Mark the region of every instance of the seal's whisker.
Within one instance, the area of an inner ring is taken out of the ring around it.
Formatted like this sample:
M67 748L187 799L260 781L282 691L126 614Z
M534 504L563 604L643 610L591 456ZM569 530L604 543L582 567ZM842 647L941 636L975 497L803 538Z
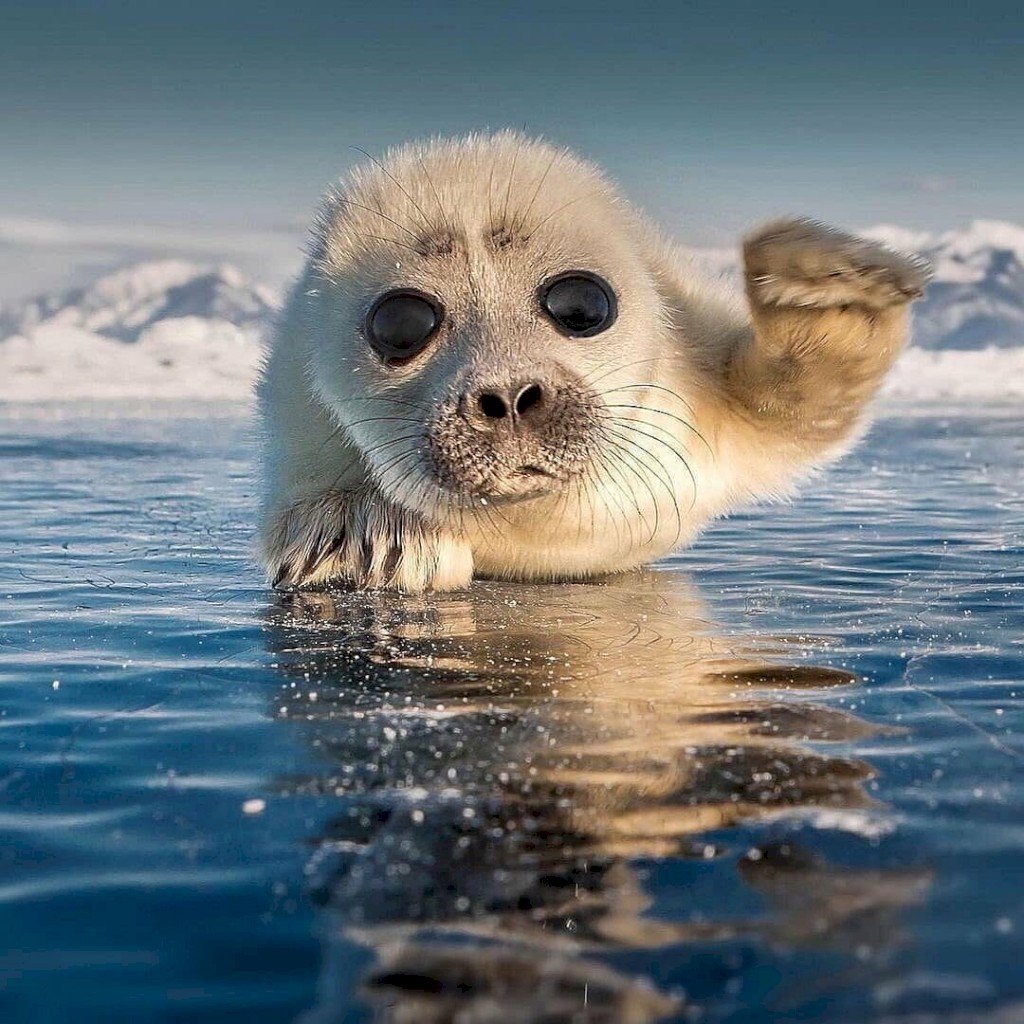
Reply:
M600 362L589 371L581 376L583 382L592 386L614 373L639 365L671 359L671 356L644 357L640 359L617 363L603 376L594 378L596 374L612 364L617 357L617 354Z
M423 255L423 251L420 246L416 246L393 239L386 236L375 235L375 234L362 233L360 237L372 239L376 241L384 242L401 247L418 255Z
M399 493L399 484L389 478L389 474L397 470L400 478L406 471L413 472L418 471L418 467L414 462L410 465L402 466L409 460L419 455L415 449L410 449L389 457L381 466L370 465L370 478L381 493L395 495Z
M416 232L401 223L397 220L383 213L383 211L360 203L344 196L339 195L333 200L337 203L357 208L380 217L408 235L418 242L420 239Z
M435 184L427 169L426 165L421 154L418 158L418 163L421 170L428 183L439 212L441 218L440 225L448 231L451 226L449 218L444 208Z
M622 464L633 473L643 486L651 499L655 522L647 543L653 542L659 531L660 525L660 515L658 499L650 485L644 472L637 468L638 459L618 442L624 439L612 440L612 436L605 437L605 442L614 452L618 453Z
M635 544L632 527L628 512L615 496L616 490L614 482L607 473L606 460L602 459L605 481L600 492L605 504L608 514L616 524L616 541L617 545L621 544L621 532L616 521L615 510L625 526L628 532L628 542L626 552L632 551ZM615 497L615 509L614 511L611 506L611 497Z
M465 521L465 517L467 513L472 517L472 521L485 533L499 543L506 539L506 535L502 533L501 529L494 521L494 517L497 512L496 508L490 503L484 505L473 502L468 504L462 503L469 500L463 497L463 502L458 502L459 496L449 490L441 490L447 509L457 509L461 523ZM511 523L505 522L511 528Z
M602 437L610 436L623 437L628 433L628 428L633 425L628 422L612 416L603 418L602 431ZM643 445L633 439L639 449L653 456ZM657 465L661 468L660 461Z
M644 487L651 499L655 525L651 527L641 507L640 500L633 487L627 484L630 496L640 521L649 531L647 543L651 543L657 534L660 523L660 516L659 507L656 496L642 473L636 466L636 462L627 451L609 438L605 440L610 450L608 454L614 465L631 472Z
M595 189L577 196L557 207L549 213L530 230L527 237L531 237L539 231L542 226L543 226L559 213L576 203L600 194L601 189Z
M344 431L345 427L345 423L340 423L331 431L318 447L316 454L320 455L327 446L332 441Z
M478 524L482 530L491 531L490 536L499 544L506 539L499 526L494 521L494 514L495 509L491 506L478 507L472 505L469 510L472 513L474 522ZM460 516L465 511L460 505Z
M493 233L496 228L493 213L493 199L492 201L494 176L497 160L495 155L491 160L487 188L487 209L488 213L487 226L488 232Z
M557 498L549 516L547 536L552 536L553 532L561 526L561 519L569 505L570 488L563 486Z
M594 388L602 381L616 373L651 363L662 364L669 363L678 360L688 365L689 361L685 356L659 355L617 364L600 376L595 378L593 373L607 366L609 361L599 364L591 374L586 375L584 379L587 384ZM646 388L657 389L665 386L655 381L632 383L621 387L635 389ZM677 392L667 389L678 400L687 407L692 414L693 410L691 404ZM612 393L613 389L597 389L599 393Z
M676 494L670 477L662 475L663 466L657 460L639 441L625 433L612 427L605 427L606 432L623 442L629 444L637 453L634 458L639 459L642 455L645 460L644 465L648 472L661 483L665 485L673 504L676 508L676 515L679 516L679 506L676 501ZM647 463L646 459L650 459L653 464ZM679 528L682 529L682 521Z
M543 172L538 179L529 202L525 208L520 218L517 219L512 229L513 235L524 228L538 195L554 164L559 154L557 150L552 152L551 156Z
M399 399L386 395L379 394L361 397L356 396L347 398L345 402L382 402L409 407L419 410L429 410L430 407L422 403L417 403L402 399Z
M688 402L670 388L655 384L631 384L608 390L599 394L603 398L620 391L643 390L651 390L666 393L680 401L692 416L694 414L692 407ZM706 437L691 422L678 417L674 417L701 441L713 460L716 458L715 452ZM666 410L662 410L659 406L653 405L649 406L641 406L641 408L668 416L675 416Z
M595 537L596 533L596 514L593 502L593 498L589 484L589 478L584 481L583 487L581 489L583 494L587 499L590 513L591 537Z
M410 423L422 426L421 421L413 417L400 416L394 415L383 415L379 416L368 417L346 423L345 425L348 429L371 423Z
M662 438L642 430L634 424L620 420L618 424L620 428L631 431L648 438L661 444L679 459L686 471L691 483L692 495L691 503L688 511L693 509L696 505L697 481L692 469L683 453Z
M645 462L644 463L651 475L660 482L665 489L674 509L677 523L677 529L673 544L680 539L682 532L682 514L677 501L674 489L671 485L671 481L665 477L653 467ZM633 457L639 460L641 456L655 458L641 444L628 436L619 433L613 429L609 431L621 443L628 444L636 449L636 453ZM660 466L655 459L653 464L660 470Z
M513 523L505 516L494 502L488 502L487 506L479 506L487 509L488 516L495 516L511 529L513 528ZM475 509L478 506L474 505Z
M608 476L608 483L612 485L605 489L606 493L613 498L629 533L629 551L637 545L632 526L631 518L628 511L618 499L620 488L618 478L612 478L612 465L607 451L600 451L597 457ZM629 493L634 505L634 509L639 514L639 510L635 506L635 495Z
M382 477L396 465L400 463L405 459L412 456L420 456L420 451L418 446L413 445L396 455L389 456L385 462L378 466L371 465L371 469L376 471L377 477Z
M385 484L387 489L394 494L402 494L402 501L398 508L411 511L422 516L426 516L426 511L423 506L427 490L426 483L423 479L420 467L416 463L398 469L403 460L396 460L389 465L387 472L398 470L397 478L390 480L384 479L386 472L381 480L382 488ZM409 481L414 481L410 492Z
M609 359L601 362L588 373L584 375L583 380L593 387L611 375L634 367L652 364L665 364L680 363L685 367L690 367L693 359L682 353L664 353L656 356L646 357L615 364L605 373L597 377L593 376L613 361ZM677 394L682 402L686 400ZM647 386L642 384L637 386Z
M414 464L406 467L400 471L397 479L390 482L390 488L395 492L399 491L415 476L421 472L419 466ZM417 504L420 500L419 492L422 487L423 481L419 480L414 485L412 497ZM403 459L399 458L390 463L384 473L391 472L402 463Z
M623 405L623 404L604 404L604 409L632 409L668 417L678 422L687 429L705 446L713 462L716 458L716 454L703 434L686 420L656 406ZM674 440L678 440L675 433L667 427L657 423L649 423L640 418L630 419L622 417L623 422L639 424L658 430ZM619 419L618 415L613 415L614 419Z
M430 232L434 226L418 203L397 178L383 163L374 157L366 150L353 146L352 148L361 153L376 166L388 177L409 201L422 219L423 227Z
M353 426L359 425L362 422L370 422L373 420L367 420L363 421L357 421L354 423L339 423L318 446L317 454L320 454L330 443L347 429ZM412 418L407 418L406 422L414 423L418 425L421 422ZM400 420L396 419L396 422Z
M414 442L409 449L399 455L419 454L420 446L417 442L421 441L420 434L409 434L393 438L372 446L363 453L363 457L369 469L371 476L379 475L390 466L389 461L380 466L375 465L375 456L386 449L402 443ZM346 467L336 479L336 484L349 471Z
M651 390L669 394L683 405L692 415L693 411L692 404L675 390L657 382L637 382L606 389L597 392L603 396L614 394L620 391L641 390Z
M399 436L369 447L363 454L369 458L384 450L397 444L418 440L420 435L411 434Z
M621 533L616 519L611 508L609 501L605 494L604 477L599 460L595 460L588 481L587 494L595 495L599 498L604 514L604 522L612 525L615 531L615 539L616 547L621 546ZM594 484L593 488L589 487L590 483ZM591 503L592 510L595 507Z
M601 418L613 423L641 427L656 431L669 443L680 445L680 439L675 431L659 422L650 422L645 419L623 416L613 413L602 413ZM623 407L619 406L605 406L609 410ZM660 411L655 409L645 409L645 411L654 412Z
M507 227L507 219L508 207L517 163L523 143L522 137L520 137L513 155L508 179L506 189L501 219L501 228Z
M628 410L647 412L664 416L673 420L692 432L699 433L689 421L669 411L654 405L647 406L638 404L620 403L605 403L604 408ZM672 432L666 427L658 427L670 433Z
M577 518L577 527L575 539L577 543L582 540L583 530L583 513L582 498L584 485L583 478L578 478L574 481L575 491L575 505L578 513Z
M635 467L629 466L621 448L616 448L610 437L605 436L601 451L601 457L604 459L610 473L619 468L627 468L636 473ZM647 524L637 503L637 496L631 485L619 474L615 472L615 481L622 489L628 493L638 517L646 527Z
M456 503L457 495L440 487L424 473L421 466L415 465L402 470L398 480L388 479L388 474L403 462L406 457L420 453L419 447L392 457L379 471L380 483L383 490L396 497L402 506L413 509L423 516L434 515L440 510L447 511L457 509L461 524L467 511L471 512L476 523L496 540L500 542L508 538L494 521L496 516L511 528L511 524L492 503L482 507L474 503L468 509ZM410 479L417 473L420 477L410 494L400 493ZM417 434L416 440L422 440Z

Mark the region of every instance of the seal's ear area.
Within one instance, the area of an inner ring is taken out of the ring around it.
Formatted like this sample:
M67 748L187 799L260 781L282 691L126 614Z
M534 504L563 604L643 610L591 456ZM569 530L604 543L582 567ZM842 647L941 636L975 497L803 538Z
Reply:
M336 209L345 203L345 197L341 188L337 186L330 187L321 199L313 215L303 249L310 265L317 268L323 268L328 255L328 238L333 228Z

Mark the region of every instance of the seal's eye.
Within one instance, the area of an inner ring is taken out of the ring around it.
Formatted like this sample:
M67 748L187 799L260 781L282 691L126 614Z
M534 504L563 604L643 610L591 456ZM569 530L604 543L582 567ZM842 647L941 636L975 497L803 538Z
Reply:
M571 271L552 278L542 284L538 296L541 307L561 332L572 337L589 337L602 332L612 325L617 315L616 296L608 283L595 274L584 271Z
M440 325L443 315L440 305L431 297L418 291L404 289L387 293L379 298L370 309L366 322L367 335L374 349L385 359L401 360L415 355L425 346Z

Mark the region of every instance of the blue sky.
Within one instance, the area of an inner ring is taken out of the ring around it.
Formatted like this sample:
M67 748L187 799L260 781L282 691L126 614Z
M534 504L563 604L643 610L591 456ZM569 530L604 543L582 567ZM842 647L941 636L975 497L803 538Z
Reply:
M889 221L927 229L954 227L976 216L1024 221L1024 18L1018 5L975 4L683 3L372 3L150 2L60 2L4 3L0 59L0 215L88 222L292 230L305 219L323 186L358 158L354 145L374 151L411 137L514 125L571 145L607 166L629 196L670 225L680 238L701 244L727 243L748 225L781 212L801 212L853 226Z

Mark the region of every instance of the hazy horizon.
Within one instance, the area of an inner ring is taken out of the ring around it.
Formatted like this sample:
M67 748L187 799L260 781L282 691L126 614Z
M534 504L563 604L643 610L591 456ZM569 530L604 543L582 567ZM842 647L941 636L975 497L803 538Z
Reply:
M700 8L658 3L625 6L449 3L432 9L396 2L352 12L323 2L283 6L224 0L184 9L150 1L73 4L48 1L7 10L0 45L0 223L14 230L0 231L0 299L9 299L110 264L111 238L119 252L147 252L146 233L177 233L181 251L205 251L217 236L266 240L266 266L280 269L297 260L304 226L323 188L370 152L415 138L513 126L575 148L605 167L629 196L686 244L728 246L750 225L781 213L804 213L856 228L884 222L930 231L960 227L975 217L1023 222L1024 78L1018 71L1024 14L996 3L949 10L917 3L898 8L868 2L852 10L800 2L781 12L737 1ZM66 224L66 268L59 262Z

